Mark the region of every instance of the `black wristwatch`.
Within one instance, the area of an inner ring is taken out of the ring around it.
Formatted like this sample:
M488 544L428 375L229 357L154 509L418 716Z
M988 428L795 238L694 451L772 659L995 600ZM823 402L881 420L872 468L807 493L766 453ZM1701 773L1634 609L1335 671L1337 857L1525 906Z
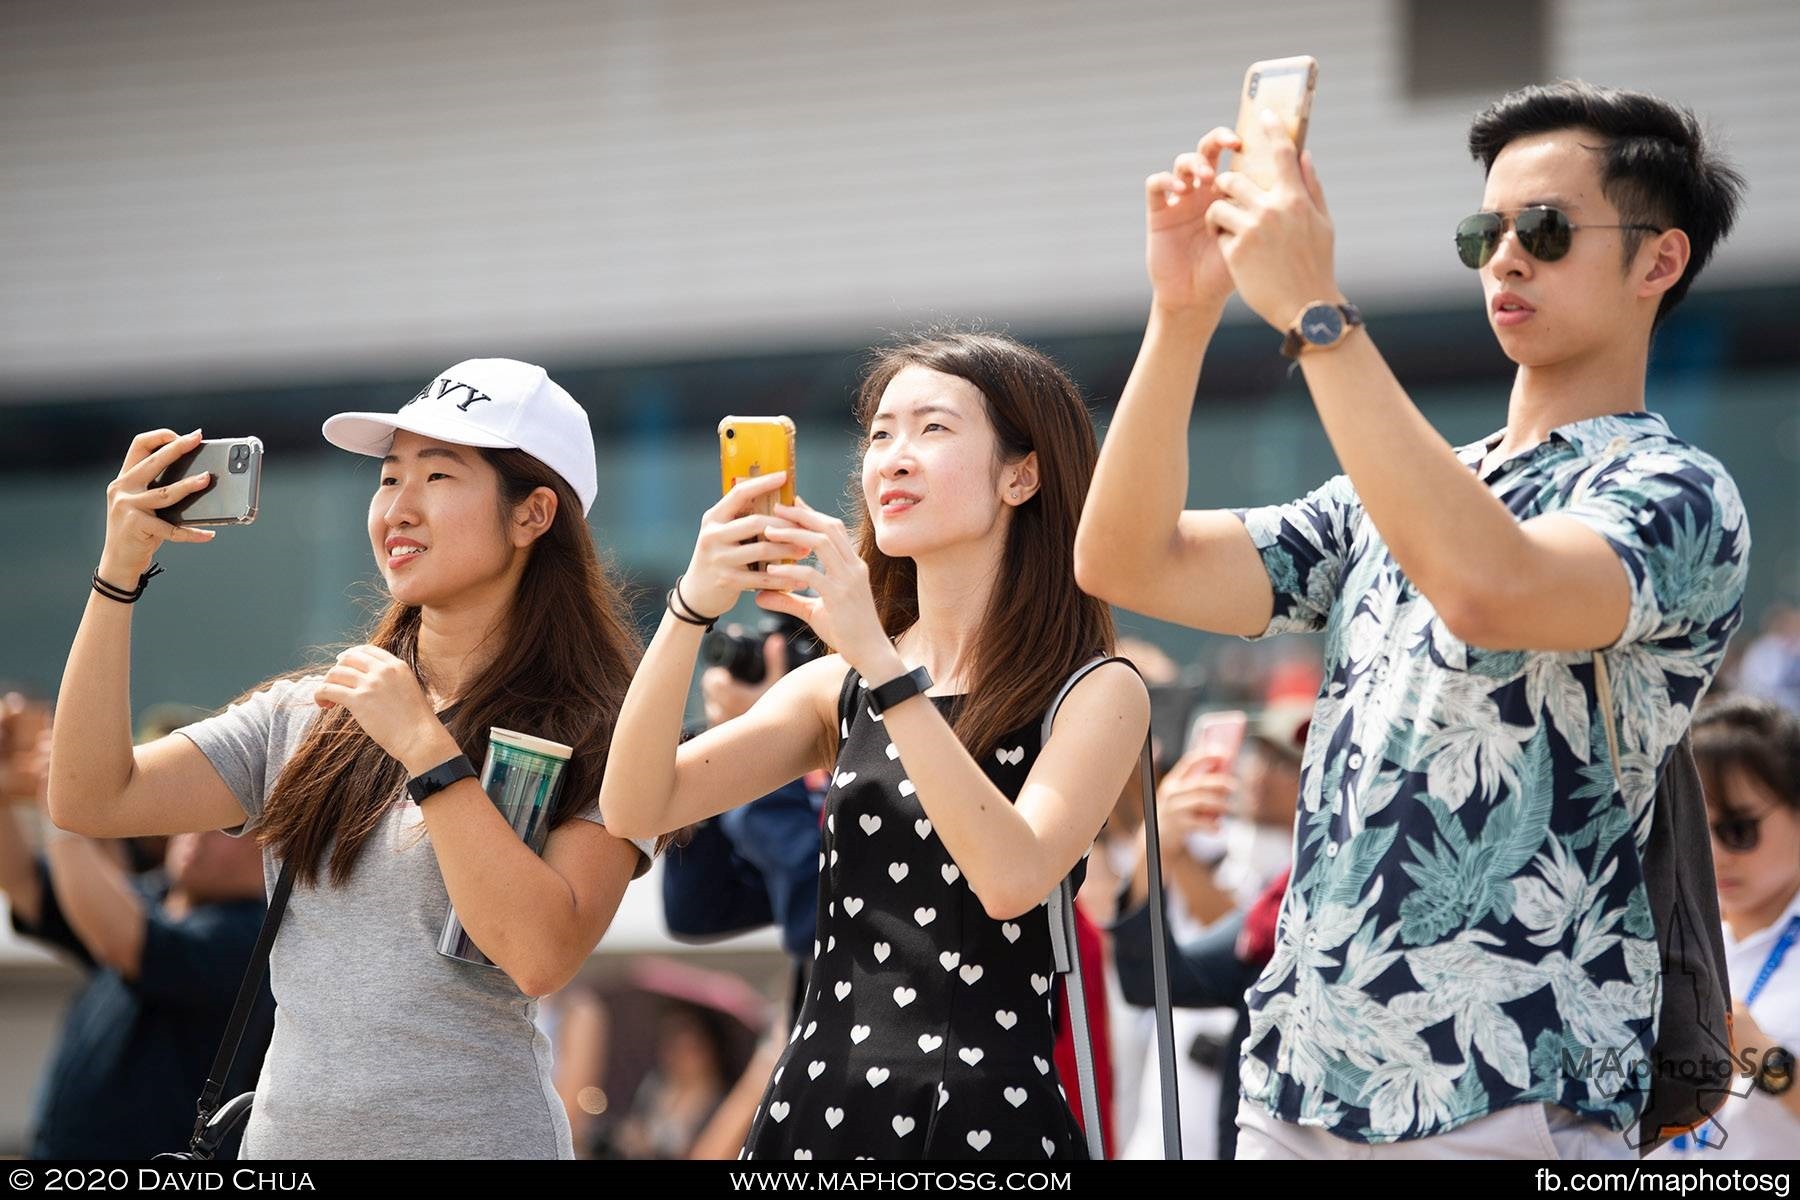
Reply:
M1308 304L1300 313L1286 332L1280 353L1293 360L1305 350L1329 349L1341 343L1349 332L1363 324L1360 312L1355 305L1320 301Z
M478 773L467 756L461 754L409 780L406 785L407 792L415 804L421 804L431 796L464 779L478 777Z
M923 666L877 687L869 689L870 709L875 715L879 715L898 704L914 696L924 694L934 683Z
M1794 1054L1784 1047L1776 1046L1766 1050L1753 1081L1756 1088L1770 1095L1780 1096L1792 1088L1795 1059Z

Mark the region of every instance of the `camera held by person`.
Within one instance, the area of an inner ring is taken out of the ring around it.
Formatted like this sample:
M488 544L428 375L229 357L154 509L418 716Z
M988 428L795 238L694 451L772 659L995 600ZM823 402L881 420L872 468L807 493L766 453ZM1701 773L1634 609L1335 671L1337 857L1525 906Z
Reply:
M753 630L734 623L707 634L702 645L702 659L710 667L722 667L735 679L746 684L761 684L769 680L764 646L770 637L780 636L785 644L785 668L790 670L825 654L827 650L804 622L785 614L772 614L762 619Z

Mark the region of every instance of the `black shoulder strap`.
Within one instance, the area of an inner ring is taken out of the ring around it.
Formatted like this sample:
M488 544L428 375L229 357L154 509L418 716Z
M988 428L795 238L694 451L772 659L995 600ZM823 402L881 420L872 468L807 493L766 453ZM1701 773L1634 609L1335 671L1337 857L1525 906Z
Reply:
M840 739L847 736L847 732L854 710L854 697L857 690L856 686L859 676L854 668L847 668L845 678L840 690L837 709L840 720L838 732Z
M197 1119L190 1145L192 1150L209 1158L235 1121L217 1129L209 1128L220 1101L250 1017L260 993L272 947L283 917L292 885L292 863L284 861L251 957L241 983L233 1011L197 1105Z

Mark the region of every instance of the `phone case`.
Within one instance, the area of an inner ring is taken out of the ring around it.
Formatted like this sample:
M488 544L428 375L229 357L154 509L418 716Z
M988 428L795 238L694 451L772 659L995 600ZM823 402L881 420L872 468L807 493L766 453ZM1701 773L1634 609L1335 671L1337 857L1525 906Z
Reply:
M257 437L205 440L198 447L179 458L152 483L152 487L163 486L204 471L213 475L207 487L155 512L158 517L173 524L193 526L247 524L255 521L259 506L263 445Z
M760 498L749 511L770 514L776 503L793 505L797 496L795 474L796 425L788 416L757 417L727 416L718 425L722 493L727 492L741 480L784 470L788 475L778 492ZM791 562L798 560L789 558L774 561Z
M719 425L722 494L741 480L784 470L789 476L779 490L779 496L771 495L758 502L755 511L769 513L776 502L793 505L796 495L794 473L796 430L794 422L786 416L764 417L726 416Z
M1241 711L1214 711L1202 714L1195 726L1189 748L1190 752L1215 755L1228 764L1234 761L1244 742L1248 728L1248 715Z
M1273 159L1260 117L1262 109L1272 109L1283 121L1297 148L1304 147L1318 72L1317 61L1309 55L1255 62L1247 70L1241 94L1236 130L1244 149L1231 158L1226 167L1246 175L1266 189L1274 183Z

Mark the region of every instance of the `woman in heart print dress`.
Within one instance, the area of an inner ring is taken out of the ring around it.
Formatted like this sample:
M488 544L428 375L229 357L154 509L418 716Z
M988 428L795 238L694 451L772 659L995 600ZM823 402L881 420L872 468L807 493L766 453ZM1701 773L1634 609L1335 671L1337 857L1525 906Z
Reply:
M1002 335L955 332L880 351L858 397L857 418L865 433L851 531L803 502L759 515L754 502L782 485L780 474L742 481L705 515L694 554L632 684L615 730L600 805L617 836L665 833L747 802L810 770L830 766L815 958L801 1014L754 1119L744 1155L756 1159L1082 1158L1086 1148L1052 1066L1054 973L1046 898L1080 862L1131 775L1148 728L1149 700L1140 678L1123 662L1096 669L1067 696L1047 744L1038 745L1041 717L1070 674L1114 642L1108 607L1078 589L1072 568L1075 531L1098 451L1079 391L1048 358ZM745 715L677 744L702 629L751 588L760 607L801 617L836 652L783 675ZM936 684L877 713L870 693L922 665Z

